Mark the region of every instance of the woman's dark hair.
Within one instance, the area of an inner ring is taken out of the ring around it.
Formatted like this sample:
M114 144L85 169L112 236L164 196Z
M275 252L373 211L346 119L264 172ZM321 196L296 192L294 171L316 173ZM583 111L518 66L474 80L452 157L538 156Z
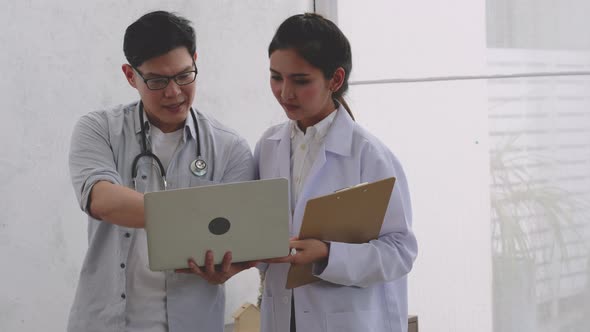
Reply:
M341 88L333 94L334 98L343 105L353 119L353 115L343 97L348 89L348 81L352 67L352 59L350 43L346 37L338 27L331 21L317 14L311 13L305 13L292 16L285 20L278 28L269 46L268 51L269 58L275 50L292 49L309 63L323 72L324 77L328 80L332 78L336 70L341 67L345 70L345 76Z
M185 47L191 56L196 52L196 37L190 21L184 18L165 11L156 11L144 15L128 27L125 32L123 48L127 60L131 66L136 67L140 66L143 62L166 53L178 47Z

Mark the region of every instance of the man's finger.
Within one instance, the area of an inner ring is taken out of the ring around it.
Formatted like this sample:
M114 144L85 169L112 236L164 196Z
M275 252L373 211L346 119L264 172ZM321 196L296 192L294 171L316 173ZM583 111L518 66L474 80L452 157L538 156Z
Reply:
M213 263L214 261L214 257L213 252L209 250L209 251L206 252L205 260L206 274L210 276L212 276L214 273L215 275L215 268Z
M192 258L188 260L188 262L190 270L191 271L196 274L202 277L204 276L203 272L201 270Z
M222 263L222 267L221 271L224 273L228 273L230 269L231 265L232 257L232 253L229 251L225 253Z

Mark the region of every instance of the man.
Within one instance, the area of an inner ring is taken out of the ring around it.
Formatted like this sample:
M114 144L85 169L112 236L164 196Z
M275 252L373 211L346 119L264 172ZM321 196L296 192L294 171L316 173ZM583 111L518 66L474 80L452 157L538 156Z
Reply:
M212 254L208 251L203 271L191 261L183 271L153 272L148 268L146 237L144 228L143 192L197 186L213 183L244 181L254 179L254 164L249 146L243 138L211 118L190 108L195 95L196 63L197 59L194 30L186 19L167 12L158 11L144 15L127 28L124 39L124 52L129 63L121 66L126 80L140 94L140 101L108 110L90 113L82 117L76 125L72 136L69 162L72 181L81 209L88 214L88 237L89 243L69 321L68 331L223 331L223 318L225 301L223 284L229 277L253 264L231 264L231 252L225 255L221 268L215 269Z

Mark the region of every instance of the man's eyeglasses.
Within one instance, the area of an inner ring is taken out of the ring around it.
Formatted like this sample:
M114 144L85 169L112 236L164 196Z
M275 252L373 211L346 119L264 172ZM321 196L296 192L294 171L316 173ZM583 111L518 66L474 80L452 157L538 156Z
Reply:
M142 73L138 69L134 67L133 68L139 75L143 80L147 87L151 90L159 90L163 89L167 87L171 79L174 80L177 85L181 86L190 84L195 81L198 71L195 63L193 61L194 70L183 72L173 76L161 76L154 78L147 79L143 77Z

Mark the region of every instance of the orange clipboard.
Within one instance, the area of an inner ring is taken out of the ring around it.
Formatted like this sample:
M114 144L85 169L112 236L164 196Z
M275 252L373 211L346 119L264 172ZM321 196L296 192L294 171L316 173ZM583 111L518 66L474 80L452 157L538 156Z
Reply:
M371 183L365 183L343 189L327 195L311 199L307 202L299 235L299 239L313 238L328 241L351 243L365 243L377 238L380 232L394 186L395 178L391 177ZM304 265L291 265L287 276L286 289L292 289L321 279L312 275L312 264Z

